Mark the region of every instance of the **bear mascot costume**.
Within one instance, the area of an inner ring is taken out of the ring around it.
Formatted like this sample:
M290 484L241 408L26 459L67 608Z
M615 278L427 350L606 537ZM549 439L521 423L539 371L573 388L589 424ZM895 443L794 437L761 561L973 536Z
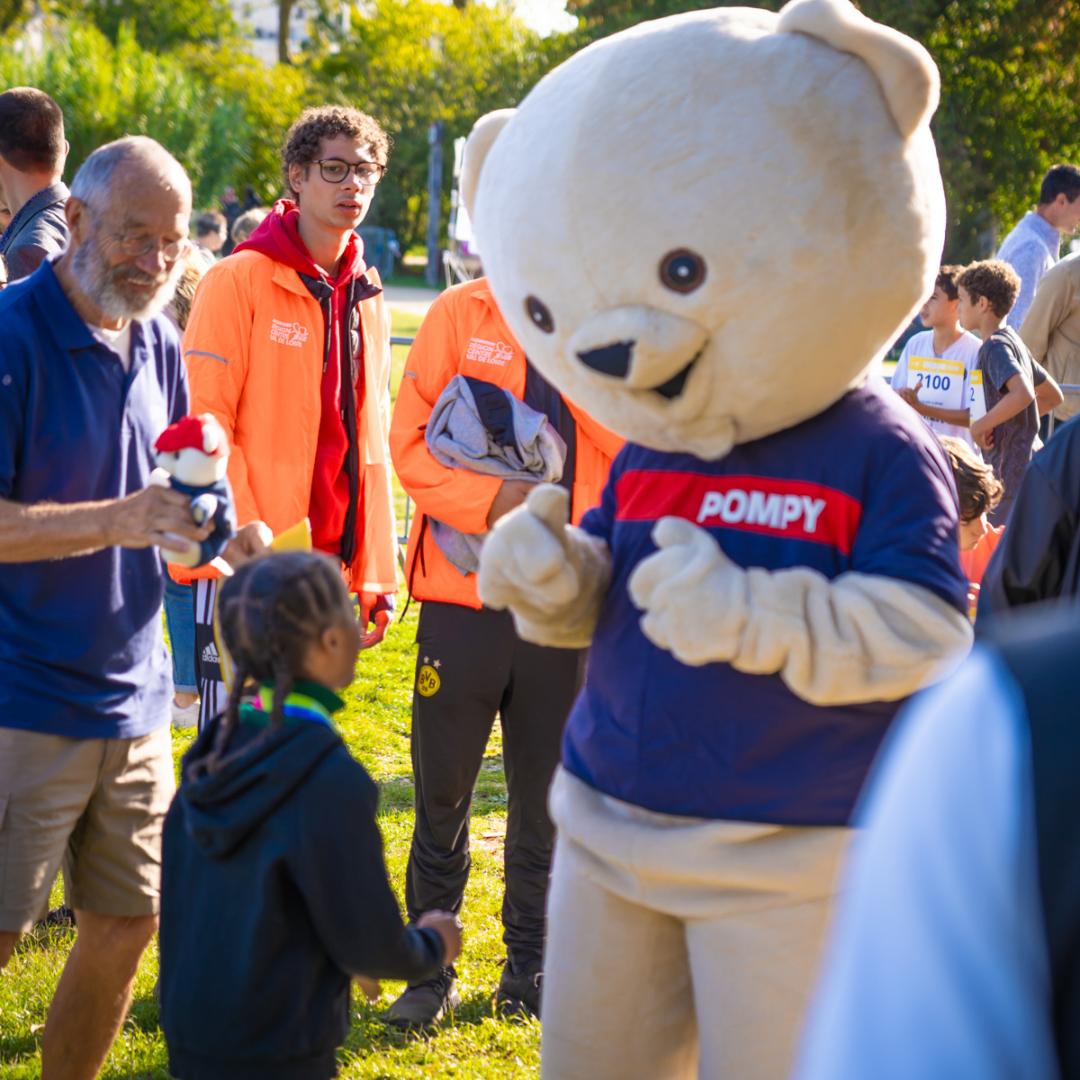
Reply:
M793 0L779 14L739 7L701 11L644 24L587 47L544 78L518 108L482 117L467 142L463 188L496 302L533 363L566 397L630 441L614 463L601 505L570 527L564 491L544 484L494 528L481 553L480 597L493 608L510 608L522 637L544 645L591 648L585 685L570 715L549 804L558 832L550 896L542 1009L544 1078L783 1077L790 1066L859 789L900 701L953 666L970 646L965 580L958 565L956 497L946 457L919 417L885 387L879 359L932 288L944 239L944 198L929 122L938 98L937 69L919 44L863 16L845 0Z

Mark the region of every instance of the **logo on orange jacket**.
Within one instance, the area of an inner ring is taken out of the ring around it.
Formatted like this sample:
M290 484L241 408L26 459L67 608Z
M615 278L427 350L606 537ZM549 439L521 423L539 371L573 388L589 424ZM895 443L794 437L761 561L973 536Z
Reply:
M287 321L271 319L270 342L298 348L302 347L309 337L309 329L297 321Z
M466 360L493 365L504 366L513 359L514 353L513 347L501 341L491 341L474 337L469 342L466 353Z

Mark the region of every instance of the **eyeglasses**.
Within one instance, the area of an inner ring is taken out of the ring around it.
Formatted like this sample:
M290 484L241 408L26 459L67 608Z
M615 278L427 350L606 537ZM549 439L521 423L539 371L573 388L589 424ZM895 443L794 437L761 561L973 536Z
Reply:
M108 234L107 237L110 243L131 258L141 258L159 250L166 262L174 262L189 250L192 242L187 238L162 244L159 238L129 234L123 234L119 236Z
M387 167L376 162L363 161L351 163L335 158L315 160L311 163L319 167L320 175L325 182L335 184L343 182L351 173L355 173L357 180L362 186L375 187L385 174Z

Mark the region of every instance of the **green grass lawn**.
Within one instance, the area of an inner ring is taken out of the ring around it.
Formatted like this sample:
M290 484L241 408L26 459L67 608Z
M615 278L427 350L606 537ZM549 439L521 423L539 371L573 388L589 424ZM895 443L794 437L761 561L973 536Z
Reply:
M537 1076L539 1064L539 1023L496 1019L491 1005L503 958L499 913L502 891L502 851L506 801L500 742L496 728L478 782L472 821L473 868L464 906L465 946L458 967L463 1003L452 1020L428 1037L405 1036L385 1026L378 1018L402 986L385 982L381 1000L373 1006L354 994L353 1021L347 1044L339 1056L342 1078L453 1077L499 1080ZM401 898L413 814L409 735L417 608L413 606L404 620L393 626L384 644L362 655L340 727L349 748L378 782L382 792L380 818L391 880ZM0 978L0 1079L29 1080L40 1076L40 1041L48 1005L73 937L57 933L23 942ZM113 1078L167 1077L165 1044L158 1026L153 990L157 973L157 950L153 945L143 959L136 983L133 1006L101 1076ZM420 319L395 317L394 333L412 336ZM176 763L191 741L191 735L173 733ZM406 349L395 349L394 389L400 379ZM258 999L243 1005L258 1010Z

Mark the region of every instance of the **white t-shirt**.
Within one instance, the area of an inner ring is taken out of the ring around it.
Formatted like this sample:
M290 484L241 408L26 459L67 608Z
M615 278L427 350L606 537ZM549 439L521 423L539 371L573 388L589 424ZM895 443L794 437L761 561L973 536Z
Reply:
M921 374L924 386L919 393L920 401L949 408L970 409L972 404L972 372L978 371L978 354L981 343L977 337L966 331L950 346L938 355L933 349L933 330L926 330L912 336L905 345L892 376L891 384L893 389L914 388ZM954 436L962 439L970 446L975 447L968 428L924 417L924 421L936 434ZM933 361L943 361L961 365L960 386L953 385L953 377L947 374L943 378L931 369L939 366L945 372L949 365L935 365ZM929 383L933 378L935 385L932 390Z
M124 327L118 331L99 326L88 326L92 334L103 344L119 356L125 372L130 371L131 361L131 349L132 321L128 320Z

